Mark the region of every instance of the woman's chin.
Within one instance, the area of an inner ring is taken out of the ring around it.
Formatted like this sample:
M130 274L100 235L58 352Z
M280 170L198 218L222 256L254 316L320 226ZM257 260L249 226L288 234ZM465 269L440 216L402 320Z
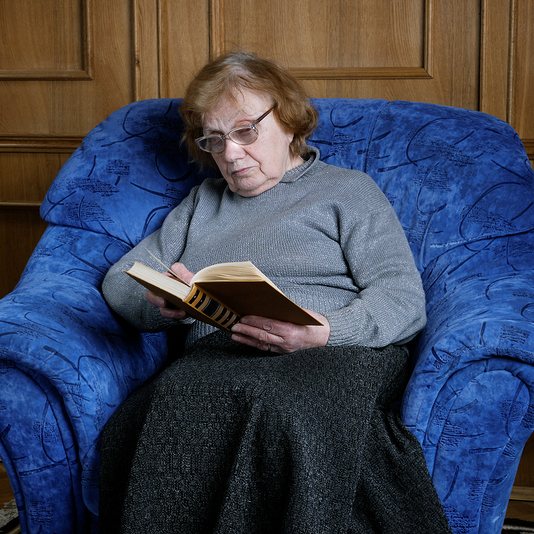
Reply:
M234 178L231 182L227 180L229 187L231 191L244 197L249 197L256 196L275 186L280 180L270 179L259 179L252 177L244 177L240 178Z

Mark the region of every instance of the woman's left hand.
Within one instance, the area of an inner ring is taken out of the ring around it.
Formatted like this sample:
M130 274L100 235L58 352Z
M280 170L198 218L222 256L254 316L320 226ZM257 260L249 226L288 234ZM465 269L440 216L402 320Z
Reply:
M321 322L323 326L298 325L257 316L244 316L232 329L232 340L263 350L281 354L314 347L325 346L328 341L330 333L330 325L325 317L315 312L306 310Z

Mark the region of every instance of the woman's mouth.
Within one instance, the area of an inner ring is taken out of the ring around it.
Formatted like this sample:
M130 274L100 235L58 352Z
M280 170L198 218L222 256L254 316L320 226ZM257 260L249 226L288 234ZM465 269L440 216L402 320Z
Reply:
M238 169L231 171L231 175L234 176L239 177L245 175L250 171L251 167L243 167L245 168Z

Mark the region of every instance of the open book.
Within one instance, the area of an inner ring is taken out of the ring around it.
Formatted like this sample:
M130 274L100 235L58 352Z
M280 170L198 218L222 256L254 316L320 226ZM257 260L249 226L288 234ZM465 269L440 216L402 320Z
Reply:
M196 273L189 285L169 270L174 277L159 272L138 262L125 272L154 293L187 312L191 316L223 330L230 331L231 327L238 322L243 315L255 315L302 325L322 325L319 321L285 295L256 267L249 261L217 264L205 268Z

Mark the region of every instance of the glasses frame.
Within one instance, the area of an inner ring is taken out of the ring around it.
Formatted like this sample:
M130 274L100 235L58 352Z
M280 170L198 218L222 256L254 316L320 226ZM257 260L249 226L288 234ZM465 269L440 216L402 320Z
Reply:
M273 106L247 126L239 126L231 130L225 134L212 134L195 139L195 142L199 148L205 152L219 154L225 151L226 145L226 139L231 139L235 143L242 146L246 146L255 142L259 138L259 133L256 127L258 124L274 110L275 106ZM256 133L256 137L253 141L244 143L236 140L231 137L233 133L239 130L243 130L246 129L252 129ZM202 147L201 142L209 138L219 138L223 143L223 148L219 151L208 150Z

